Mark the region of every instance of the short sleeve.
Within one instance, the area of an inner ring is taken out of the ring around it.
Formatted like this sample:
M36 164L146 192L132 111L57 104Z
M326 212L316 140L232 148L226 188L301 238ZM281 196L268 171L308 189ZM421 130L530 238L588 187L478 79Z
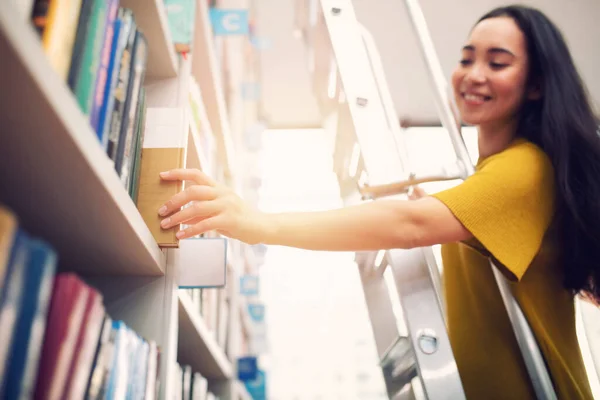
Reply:
M509 278L520 280L540 249L545 234L554 216L554 185L553 170L549 159L536 145L526 142L485 159L473 175L457 186L433 195L447 206L455 216L481 244L490 255L509 272Z

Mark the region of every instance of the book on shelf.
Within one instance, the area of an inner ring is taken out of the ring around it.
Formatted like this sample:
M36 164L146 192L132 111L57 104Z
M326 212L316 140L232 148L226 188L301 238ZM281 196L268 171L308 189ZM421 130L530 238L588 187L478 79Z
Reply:
M159 208L163 205L173 196L183 189L183 183L179 181L163 181L160 177L160 172L184 167L186 156L188 134L186 127L187 120L184 110L180 108L156 108L152 107L147 109L139 179L139 190L137 202L137 207L159 246L164 247L179 247L179 241L176 236L179 226L163 229L160 225L162 218L158 213Z
M171 37L175 47L175 50L180 53L188 53L191 49L192 41L194 33L194 22L196 2L195 0L164 0Z
M145 35L138 29L133 12L120 6L120 0L35 0L31 13L31 22L40 36L41 45L58 77L66 83L98 139L99 145L107 154L124 186L132 198L136 197L138 179L144 116L146 105L143 84L147 67L148 47Z
M102 294L73 273L56 271L60 256L44 239L32 236L19 225L18 217L7 208L0 205L0 398L73 399L135 398L156 399L159 387L158 361L160 351L154 342L144 340L121 321L113 321L105 310Z
M178 362L174 370L175 378L174 391L171 398L175 400L201 400L218 399L208 388L208 380L196 371L195 373L189 365L180 365Z

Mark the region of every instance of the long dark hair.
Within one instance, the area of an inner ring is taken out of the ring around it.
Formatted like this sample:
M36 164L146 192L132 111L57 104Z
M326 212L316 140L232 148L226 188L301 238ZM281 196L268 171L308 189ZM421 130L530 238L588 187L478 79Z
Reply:
M575 66L567 45L560 31L548 17L538 10L524 6L512 5L495 9L483 16L480 20L498 17L511 17L525 36L529 61L529 74L528 85L536 85L541 91L541 99L527 101L520 111L517 135L524 137L542 148L550 158L554 168L557 194L557 221L561 236L562 256L561 263L564 267L564 286L574 293L581 293L600 302L600 141L598 120L594 113L584 84Z

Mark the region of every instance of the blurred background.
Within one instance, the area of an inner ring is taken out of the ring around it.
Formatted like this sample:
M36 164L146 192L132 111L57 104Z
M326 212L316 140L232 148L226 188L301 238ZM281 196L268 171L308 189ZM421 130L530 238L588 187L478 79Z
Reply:
M429 194L459 184L456 154L436 103L436 94L406 0L3 0L0 4L0 377L0 395L12 398L104 398L327 400L381 400L394 397L383 373L385 355L409 332L395 279L384 253L311 252L276 246L251 246L211 233L179 242L173 230L162 230L155 212L169 197L188 186L166 185L156 179L158 172L177 167L197 168L235 189L249 204L268 212L325 210L363 201L358 187L406 178L415 171L447 175L453 179L421 185ZM561 28L596 109L600 113L600 2L596 0L529 0L522 3L540 8ZM471 28L483 14L508 0L420 0L420 4L443 77L448 80ZM600 309L578 301L578 333L592 389L600 399ZM359 92L376 111L358 127L353 121L347 96ZM413 366L406 369L407 398L427 398ZM470 160L477 161L477 132L470 126L461 129ZM427 263L444 274L437 245ZM339 8L344 22L336 26L328 13ZM351 55L341 62L333 48Z

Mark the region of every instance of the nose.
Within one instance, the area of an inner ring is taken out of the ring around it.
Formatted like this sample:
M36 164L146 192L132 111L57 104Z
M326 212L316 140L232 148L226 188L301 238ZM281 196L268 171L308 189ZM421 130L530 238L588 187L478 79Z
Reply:
M466 82L480 84L485 82L487 78L486 79L485 66L480 63L474 63L468 70L465 76Z

